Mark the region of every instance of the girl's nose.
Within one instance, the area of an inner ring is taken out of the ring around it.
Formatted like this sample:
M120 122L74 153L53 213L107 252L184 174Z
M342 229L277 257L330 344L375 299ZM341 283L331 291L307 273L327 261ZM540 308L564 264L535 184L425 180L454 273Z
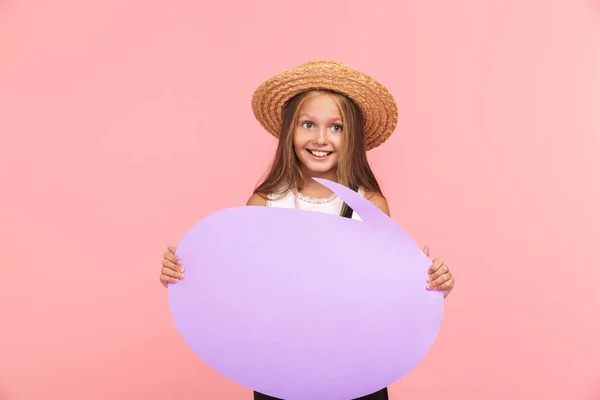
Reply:
M316 144L323 145L327 144L326 134L324 130L325 129L318 129L317 128L316 133L314 140Z

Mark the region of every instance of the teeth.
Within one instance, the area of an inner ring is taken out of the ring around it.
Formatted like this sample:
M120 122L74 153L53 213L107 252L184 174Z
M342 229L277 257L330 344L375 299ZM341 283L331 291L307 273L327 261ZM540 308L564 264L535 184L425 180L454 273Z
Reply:
M326 156L330 153L327 152L319 151L312 151L311 149L311 153L316 156L321 157Z

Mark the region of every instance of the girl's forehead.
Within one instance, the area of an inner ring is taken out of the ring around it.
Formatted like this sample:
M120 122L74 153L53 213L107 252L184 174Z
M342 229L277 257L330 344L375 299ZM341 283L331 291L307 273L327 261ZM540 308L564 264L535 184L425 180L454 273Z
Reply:
M305 101L300 108L300 113L307 112L313 114L313 113L326 114L335 114L339 115L340 111L338 106L334 99L330 96L326 94L318 94Z

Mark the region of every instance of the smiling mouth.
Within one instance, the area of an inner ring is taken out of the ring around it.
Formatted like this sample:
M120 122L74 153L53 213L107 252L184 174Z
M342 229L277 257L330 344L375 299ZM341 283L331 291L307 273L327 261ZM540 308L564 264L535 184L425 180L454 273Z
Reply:
M326 157L333 153L333 152L322 151L312 150L307 149L307 151L311 154L316 157Z

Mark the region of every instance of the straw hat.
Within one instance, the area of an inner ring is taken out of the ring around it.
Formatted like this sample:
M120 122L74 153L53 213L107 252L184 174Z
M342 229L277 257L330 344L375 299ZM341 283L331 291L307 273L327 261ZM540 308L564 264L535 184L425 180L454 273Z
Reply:
M277 139L280 135L285 104L296 95L307 90L327 90L340 93L351 99L358 107L362 115L366 149L370 150L380 145L390 137L396 126L398 119L398 111L396 103L390 92L380 83L371 77L340 63L331 61L311 61L295 68L281 73L263 82L255 91L252 98L252 106L255 117L263 127Z

